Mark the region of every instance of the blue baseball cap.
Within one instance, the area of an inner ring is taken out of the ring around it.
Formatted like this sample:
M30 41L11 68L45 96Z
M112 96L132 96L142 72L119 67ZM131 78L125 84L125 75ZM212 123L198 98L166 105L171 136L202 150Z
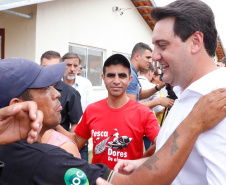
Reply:
M8 58L6 59L0 60L0 108L2 108L9 105L10 100L14 98L18 98L26 89L35 88L41 88L50 86L60 81L63 76L65 72L66 67L66 63L64 62L57 64L52 65L43 67L32 61L24 58Z

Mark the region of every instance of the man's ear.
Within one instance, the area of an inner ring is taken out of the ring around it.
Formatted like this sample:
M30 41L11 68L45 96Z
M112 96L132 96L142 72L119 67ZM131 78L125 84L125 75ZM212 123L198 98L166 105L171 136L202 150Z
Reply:
M129 78L129 83L130 83L133 77L131 74Z
M199 51L203 45L203 41L204 37L203 38L203 33L202 33L198 31L196 31L191 37L192 41L191 50L192 53L194 54L198 52L199 52Z
M139 53L135 53L134 56L135 60L137 60L138 62L140 54Z
M104 80L104 74L101 74L102 79Z
M18 98L15 98L11 99L11 100L9 104L10 105L12 105L17 103L24 102L20 99Z

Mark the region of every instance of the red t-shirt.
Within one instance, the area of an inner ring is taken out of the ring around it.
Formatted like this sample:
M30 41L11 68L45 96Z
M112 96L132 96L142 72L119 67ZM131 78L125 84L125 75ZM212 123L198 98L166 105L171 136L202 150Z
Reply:
M106 165L112 170L119 159L137 159L143 157L143 135L146 135L152 142L157 135L160 129L158 122L153 112L147 107L137 102L130 99L127 104L120 108L116 109L110 108L107 104L107 99L105 99L89 105L84 113L80 122L75 129L75 133L80 136L87 139L91 137L93 138L93 156L92 163L102 163Z

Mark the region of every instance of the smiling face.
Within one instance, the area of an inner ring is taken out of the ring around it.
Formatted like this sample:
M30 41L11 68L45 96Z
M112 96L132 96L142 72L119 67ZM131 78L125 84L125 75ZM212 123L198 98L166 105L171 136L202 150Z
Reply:
M118 65L111 65L106 67L105 70L105 74L102 74L102 78L104 81L106 88L108 91L109 98L110 97L116 97L126 95L126 90L132 78L133 77L129 75L129 69L120 64L116 64Z
M179 85L183 89L187 87L191 83L194 76L195 70L194 71L195 65L191 57L191 52L192 38L190 37L184 42L177 36L175 34L173 30L174 22L174 18L166 18L157 22L157 23L153 32L153 36L152 40L154 45L154 50L152 54L153 61L158 61L163 68L163 76L162 80L166 83L168 83L174 86Z
M60 97L60 93L52 86L47 87L38 89L29 89L29 91L32 97L32 100L36 102L38 106L38 109L42 111L44 115L43 124L43 129L41 130L46 130L54 127L60 124L61 119L61 115L60 113L62 109L62 107L60 101L57 99Z

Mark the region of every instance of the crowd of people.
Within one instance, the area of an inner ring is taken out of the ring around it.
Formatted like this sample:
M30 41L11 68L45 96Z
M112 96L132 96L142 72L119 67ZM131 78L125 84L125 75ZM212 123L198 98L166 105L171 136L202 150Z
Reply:
M82 69L80 56L73 52L68 52L62 58L57 51L47 51L41 56L40 65L30 60L23 58L8 58L0 61L0 184L86 184L109 185L155 184L191 185L224 184L226 171L224 164L226 160L225 139L226 123L226 79L225 57L217 65L213 59L217 45L217 31L215 26L214 15L210 7L200 0L177 0L164 7L156 7L152 9L151 16L156 22L152 37L154 47L153 51L148 44L140 42L135 45L132 51L130 61L121 54L114 54L105 60L101 77L108 93L107 98L94 103L92 85L89 80L79 75ZM88 141L92 137L93 153L92 164L88 164ZM168 94L166 98L160 91L166 87ZM161 66L153 65L152 60Z

